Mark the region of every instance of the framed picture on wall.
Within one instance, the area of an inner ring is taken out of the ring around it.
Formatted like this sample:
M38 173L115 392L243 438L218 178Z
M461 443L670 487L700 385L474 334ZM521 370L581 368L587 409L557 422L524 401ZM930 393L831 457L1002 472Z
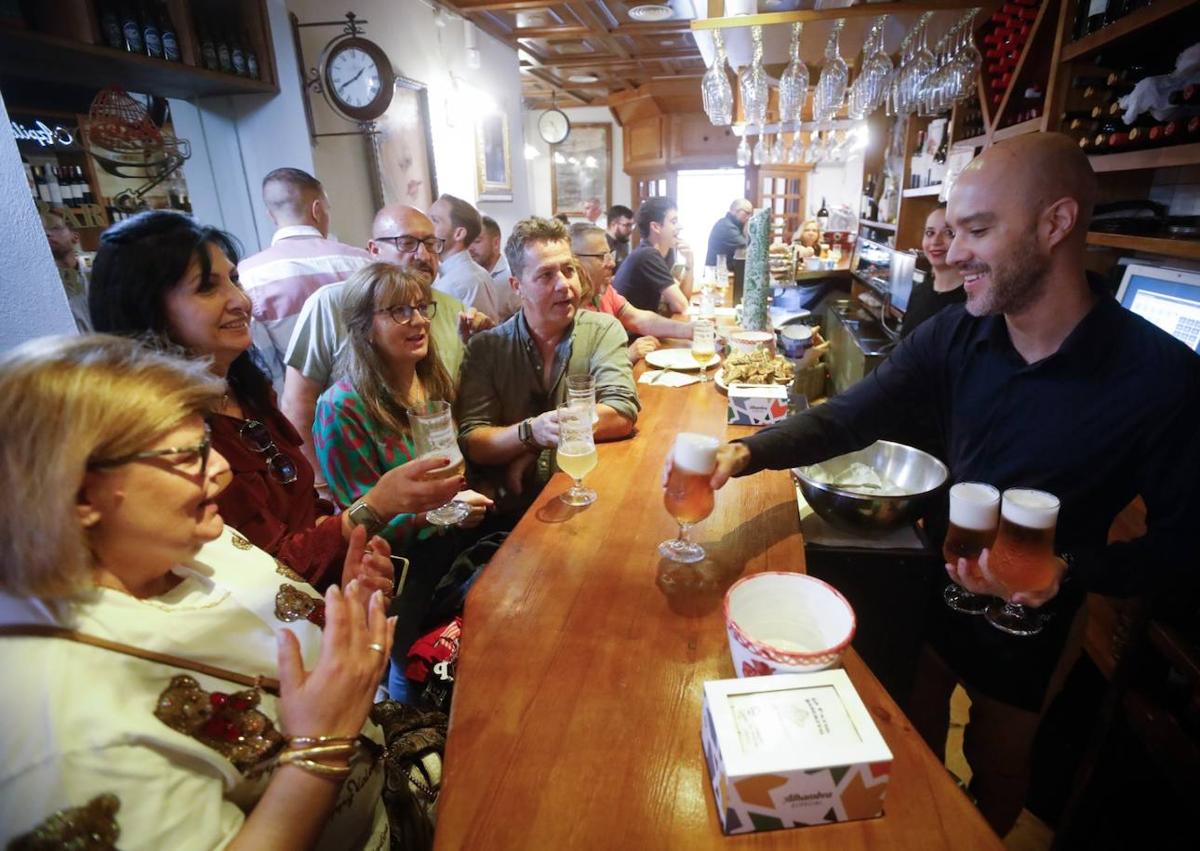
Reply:
M387 111L376 123L378 133L376 140L381 184L384 204L405 204L427 211L438 195L427 93L425 84L397 75L393 100Z
M476 123L476 146L479 201L512 201L512 176L507 116L503 113L494 113L480 117Z
M553 214L583 215L585 201L593 197L600 198L601 209L607 209L611 203L611 167L612 159L611 128L609 124L584 124L571 124L570 134L563 142L550 146L551 170L551 187Z

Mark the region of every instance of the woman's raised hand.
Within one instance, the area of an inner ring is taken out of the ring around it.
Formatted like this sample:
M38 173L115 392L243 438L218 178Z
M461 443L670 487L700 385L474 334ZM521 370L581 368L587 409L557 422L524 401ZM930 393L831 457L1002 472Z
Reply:
M278 664L281 690L280 713L284 733L289 737L306 736L355 737L361 732L390 656L395 619L386 617L386 599L382 592L371 592L366 607L359 603L361 589L357 580L352 580L344 592L334 585L325 594L325 625L319 659L311 671L306 672L297 637L288 629L281 630L278 641Z
M446 465L450 459L444 455L437 455L413 460L384 473L366 497L368 504L387 520L398 514L415 514L436 508L451 500L456 493L465 487L465 478L461 475L444 478L426 478L430 472Z
M359 602L365 606L371 593L377 590L382 591L385 596L391 596L394 583L394 567L391 560L391 551L389 543L377 535L367 541L365 527L358 526L353 529L349 540L340 583L345 590L352 580L359 580Z

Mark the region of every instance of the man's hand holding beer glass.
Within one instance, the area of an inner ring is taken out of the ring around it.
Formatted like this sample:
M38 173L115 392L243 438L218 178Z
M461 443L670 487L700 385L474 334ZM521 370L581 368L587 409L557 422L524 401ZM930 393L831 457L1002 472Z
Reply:
M971 569L972 565L966 558L960 558L956 564L947 563L945 567L948 575L951 580L969 591L976 594L1002 598L1008 598L1009 591L994 576L988 566L989 550L984 547L977 561L978 573ZM1011 601L1017 604L1035 608L1041 607L1057 595L1066 564L1061 558L1055 558L1056 569L1050 585L1041 590L1012 592Z

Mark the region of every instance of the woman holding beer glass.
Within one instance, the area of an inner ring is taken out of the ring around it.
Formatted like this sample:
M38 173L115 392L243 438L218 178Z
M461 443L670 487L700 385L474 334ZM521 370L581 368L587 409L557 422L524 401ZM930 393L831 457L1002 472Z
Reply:
M250 332L250 300L238 282L236 245L230 236L179 213L150 210L105 230L94 265L89 299L93 325L99 331L130 336L170 348L205 362L210 373L224 384L225 392L208 416L214 448L230 461L231 480L217 498L222 516L252 543L272 554L319 588L348 577L339 577L353 523L350 514L335 515L335 507L315 494L313 470L300 452L301 438L278 408L270 382L258 364ZM384 519L436 506L449 495L441 483L422 482L423 467L415 465L378 479L368 498L372 510ZM391 575L379 578L381 589L391 593Z
M343 376L319 398L313 430L314 448L334 497L345 507L354 504L394 470L415 460L446 459L446 463L425 470L431 481L462 483L463 464L449 408L457 388L437 356L429 322L438 306L425 276L389 263L373 263L357 271L346 283L345 301L348 341L341 364ZM478 526L493 501L473 490L458 490L451 505L429 506L429 513L399 513L377 531L414 563L391 611L400 616L396 634L396 659L387 682L391 698L404 701L409 691L403 670L409 647L420 636L435 587L467 542L454 535L437 535L435 530L457 522L461 529Z

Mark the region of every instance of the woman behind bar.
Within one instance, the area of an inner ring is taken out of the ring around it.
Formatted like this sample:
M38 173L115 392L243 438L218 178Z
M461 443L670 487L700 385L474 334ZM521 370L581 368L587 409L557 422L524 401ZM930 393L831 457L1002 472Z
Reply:
M230 466L211 446L204 418L220 402L226 386L201 365L149 350L128 339L95 335L32 341L0 357L0 397L10 401L0 426L0 662L6 678L0 701L0 846L7 848L76 847L85 835L98 847L130 849L354 848L387 846L387 823L380 801L382 775L356 738L382 739L367 718L391 640L383 595L353 581L344 593L332 587L323 601L307 586L278 573L275 560L226 527L215 503ZM382 558L365 552L361 531L349 545L348 563ZM257 677L280 678L279 688L253 686ZM80 635L110 642L102 648L71 639ZM278 607L285 589L293 622ZM314 749L316 736L339 740ZM130 651L166 654L150 661Z
M334 506L316 496L313 471L300 452L301 438L279 410L267 376L257 364L257 353L251 348L250 301L237 281L237 251L231 236L176 213L155 211L140 214L105 231L94 264L89 306L96 331L160 339L206 361L210 372L225 383L226 388L210 416L214 447L230 461L233 480L217 499L223 517L256 545L283 560L305 579L320 588L337 581L353 525L349 513L336 517ZM423 473L436 464L421 462L383 478L365 499L376 514L384 518L437 506L458 489L454 482L423 482Z
M946 224L946 203L940 203L927 217L922 239L922 250L933 269L933 279L914 286L901 328L901 337L911 334L916 327L950 305L965 303L966 296L962 286L963 278L958 269L948 264L946 259L954 233Z
M344 298L348 343L339 366L343 375L318 400L313 431L314 446L325 478L339 504L348 505L372 490L383 477L416 457L407 410L431 399L454 402L457 387L438 356L429 329L437 306L426 276L389 263L373 263L355 272L347 282ZM397 662L388 678L391 698L404 701L408 690L402 676L407 650L418 635L435 587L466 540L454 534L439 535L421 512L397 514L379 534L414 562L406 584L391 611L401 617L396 643ZM469 506L472 512L459 528L477 527L493 500L472 490L463 490L453 497Z
M805 220L793 237L793 242L798 248L798 256L802 259L818 255L820 251L819 243L822 234L819 222L815 219Z

